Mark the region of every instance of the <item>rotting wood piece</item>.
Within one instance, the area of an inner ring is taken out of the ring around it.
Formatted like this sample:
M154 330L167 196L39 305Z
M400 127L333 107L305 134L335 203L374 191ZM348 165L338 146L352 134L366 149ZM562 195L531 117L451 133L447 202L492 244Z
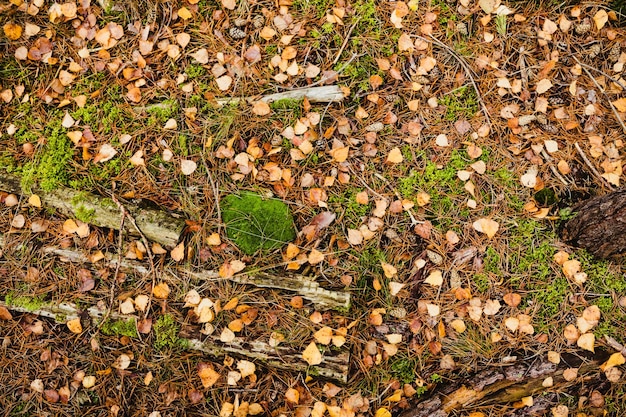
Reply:
M265 288L274 288L293 292L312 302L318 309L323 310L332 309L346 312L350 306L350 293L343 291L334 291L321 288L318 283L308 277L300 275L277 276L264 272L238 274L227 279L234 282ZM182 273L193 279L208 281L224 280L225 278L219 276L218 272L210 270L198 270L194 271L183 268L165 267L162 273L176 276ZM85 254L76 250L59 248L52 246L42 248L43 252L57 256L62 260L79 263L92 264ZM142 274L146 274L150 272L148 268L139 262L122 259L120 267ZM118 261L117 257L107 253L106 260L115 267ZM5 237L0 233L0 248L5 245Z
M90 193L76 191L66 187L58 187L54 190L47 192L34 187L32 191L39 196L43 204L54 208L66 216L77 218L77 210L90 217L88 223L95 226L119 230L121 213L118 207L110 198L106 198ZM168 248L175 247L180 238L185 225L184 219L175 217L170 213L162 210L147 208L142 208L136 205L126 204L127 211L132 215L141 231L149 241L157 242ZM20 178L0 171L0 189L17 194L21 194ZM126 222L126 227L131 234L138 234L130 222Z
M562 239L573 246L582 247L597 257L605 259L626 252L626 189L622 189L589 200L574 207L575 217L567 222L562 232Z
M463 379L448 385L426 398L421 398L408 409L400 413L399 417L448 417L453 411L466 410L479 404L482 408L487 405L510 405L513 411L505 416L538 415L544 414L520 414L513 410L513 403L527 397L543 391L548 392L563 392L569 387L577 383L577 381L566 381L562 374L565 369L571 367L579 367L579 374L585 374L599 371L598 365L605 359L597 357L583 364L581 357L573 355L567 355L558 366L544 359L535 361L531 363L523 361L507 366L495 367L481 371L470 378ZM553 385L547 388L542 385L548 376L552 378ZM545 403L546 410L555 405L558 399L554 401Z
M330 103L343 101L345 95L339 86L333 85L328 86L312 87L291 90L279 93L272 94L260 97L249 97L241 98L235 97L217 98L216 101L219 106L233 104L237 104L243 101L250 103L257 101L262 101L268 103L284 99L297 100L302 100L306 97L312 103ZM168 109L171 107L166 103L155 103L145 106L136 106L132 108L136 112L140 112L161 109Z
M310 366L303 358L301 353L287 346L280 346L273 347L259 339L248 341L241 337L237 337L230 343L220 342L219 336L211 335L202 340L181 338L191 350L197 350L217 358L221 358L227 355L235 355L262 362L268 367L295 372L306 372L347 384L349 364L349 351L345 349L337 351L328 348L324 354L322 363L317 366ZM86 313L94 324L98 325L100 320L104 317L107 311L92 307L84 311L79 310L73 303L47 304L36 310L30 311L23 307L9 305L0 300L0 306L14 311L33 314L53 319L58 322L63 323L82 316ZM138 322L139 317L135 315L126 315L113 313L108 315L108 319Z

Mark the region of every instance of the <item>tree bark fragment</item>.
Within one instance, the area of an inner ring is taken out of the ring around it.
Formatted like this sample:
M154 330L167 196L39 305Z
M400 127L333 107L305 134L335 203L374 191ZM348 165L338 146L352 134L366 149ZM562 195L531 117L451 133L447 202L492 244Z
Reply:
M578 214L567 222L562 232L562 238L571 245L583 248L595 256L604 259L619 255L626 251L626 188L587 200L573 209Z

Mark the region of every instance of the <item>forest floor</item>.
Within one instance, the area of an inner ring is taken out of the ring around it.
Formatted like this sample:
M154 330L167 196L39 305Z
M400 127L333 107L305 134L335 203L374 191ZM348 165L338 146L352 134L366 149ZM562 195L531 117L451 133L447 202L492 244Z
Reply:
M623 260L599 260L563 241L559 232L578 202L620 187L623 178L626 36L614 12L603 3L588 3L415 0L392 2L369 0L224 0L64 2L11 0L0 7L0 173L19 176L20 190L0 189L0 414L7 416L164 416L177 415L416 416L432 405L431 415L479 416L526 415L626 415L626 382L623 373L626 313L626 285ZM122 211L141 200L186 223L179 241L171 246L92 224L94 211L82 205L89 192L106 198L128 226L136 219ZM261 234L248 241L229 229L228 196L250 196L245 191L263 195L265 208L284 201L291 214L251 216ZM350 295L350 307L324 308L279 281L295 273L334 293ZM520 372L514 389L481 390L497 381L487 375L533 364L549 364L545 373ZM46 196L63 186L79 192L71 218L46 205ZM312 97L262 101L265 95L325 86L336 88L334 101ZM268 289L236 281L236 277L264 273L279 277ZM343 376L324 377L324 365L349 355ZM63 303L72 303L77 316L41 313ZM253 355L255 343L263 343L277 358L273 362ZM211 354L190 348L191 337L218 346ZM218 271L207 281L187 272L200 270ZM89 320L89 309L101 311L103 322ZM144 268L115 267L121 258ZM61 249L85 256L68 262ZM266 245L256 252L256 237Z

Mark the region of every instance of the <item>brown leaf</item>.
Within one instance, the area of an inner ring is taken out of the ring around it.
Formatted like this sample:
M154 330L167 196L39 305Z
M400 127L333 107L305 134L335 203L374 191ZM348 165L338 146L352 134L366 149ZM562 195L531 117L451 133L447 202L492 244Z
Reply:
M3 306L0 306L0 320L10 320L13 318L11 314L8 309Z

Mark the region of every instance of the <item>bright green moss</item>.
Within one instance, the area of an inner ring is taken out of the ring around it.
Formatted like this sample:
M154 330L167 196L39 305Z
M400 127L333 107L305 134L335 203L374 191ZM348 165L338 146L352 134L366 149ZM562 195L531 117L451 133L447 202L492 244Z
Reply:
M294 239L296 235L291 214L287 205L278 199L264 199L255 193L245 192L240 195L230 195L222 199L222 218L226 225L227 236L245 253L251 255L260 250L269 250L277 248Z
M102 326L101 330L103 334L108 335L126 336L128 337L137 338L138 336L135 320L107 320Z

